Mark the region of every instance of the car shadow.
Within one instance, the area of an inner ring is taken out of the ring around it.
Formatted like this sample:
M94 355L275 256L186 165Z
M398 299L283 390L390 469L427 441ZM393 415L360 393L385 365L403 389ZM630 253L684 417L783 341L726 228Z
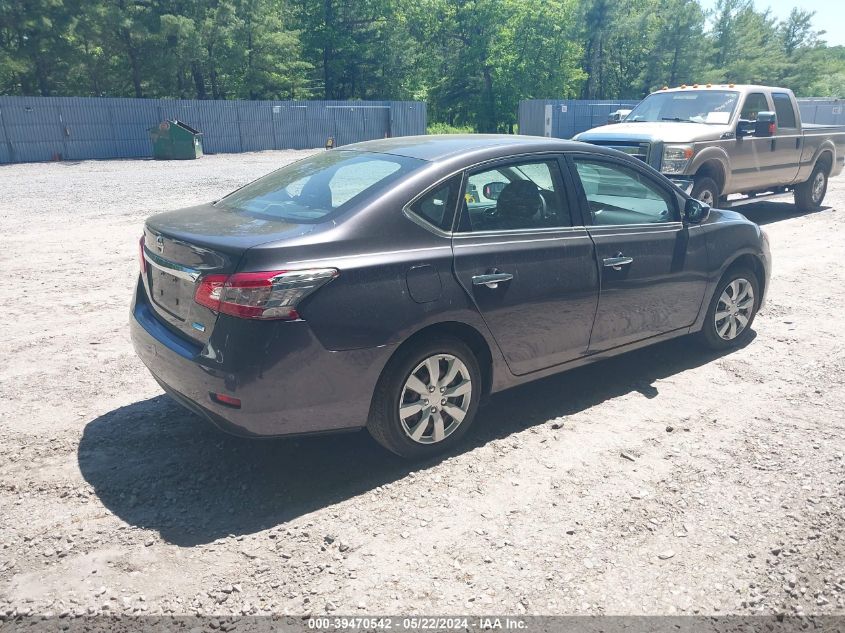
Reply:
M799 211L795 205L791 202L762 201L757 203L751 203L733 209L759 225L764 225L786 220L815 214L824 211L828 210L832 207L827 206L823 206L818 209L806 211Z
M225 435L163 395L116 409L87 423L78 448L78 463L82 474L105 506L128 524L158 531L165 541L184 547L207 543L224 536L249 534L283 524L294 518L366 492L437 463L445 457L425 463L409 463L389 453L376 444L365 431L313 437L264 440L246 439ZM601 402L636 390L651 399L659 394L655 381L714 360L723 354L706 351L687 336L547 378L494 395L480 409L473 432L451 454L459 454L543 422L583 411Z

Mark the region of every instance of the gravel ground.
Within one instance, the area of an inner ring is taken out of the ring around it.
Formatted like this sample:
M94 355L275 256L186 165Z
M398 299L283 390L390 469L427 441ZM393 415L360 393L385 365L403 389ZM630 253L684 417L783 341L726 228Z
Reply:
M0 614L168 613L519 614L845 614L845 340L845 221L845 177L832 184L824 211L799 216L788 203L763 203L746 211L770 233L775 268L767 306L755 323L756 337L747 347L722 356L704 352L684 338L496 395L480 412L475 431L460 451L438 462L412 466L387 454L363 433L299 440L248 441L225 436L166 398L131 351L127 310L137 270L137 239L145 216L212 198L306 153L271 152L207 157L195 162L120 161L17 165L0 167L0 301L3 305L0 376Z

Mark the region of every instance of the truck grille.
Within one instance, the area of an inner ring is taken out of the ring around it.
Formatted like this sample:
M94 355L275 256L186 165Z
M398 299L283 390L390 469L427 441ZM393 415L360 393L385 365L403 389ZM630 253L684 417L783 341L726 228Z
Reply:
M591 142L593 144L617 150L639 159L645 163L649 163L649 157L650 143L644 142L622 142L618 141L610 142Z

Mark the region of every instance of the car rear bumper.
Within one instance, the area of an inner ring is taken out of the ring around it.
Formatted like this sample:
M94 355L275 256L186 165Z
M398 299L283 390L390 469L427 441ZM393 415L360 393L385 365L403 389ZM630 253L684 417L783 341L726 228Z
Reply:
M156 317L141 286L136 292L130 319L131 337L136 353L165 391L184 406L205 418L223 430L237 435L267 437L337 431L363 427L366 423L373 391L392 348L379 348L336 352L325 349L314 336L306 322L257 322L221 316L207 345L196 344L175 333ZM240 409L213 400L211 394L224 394L242 400Z

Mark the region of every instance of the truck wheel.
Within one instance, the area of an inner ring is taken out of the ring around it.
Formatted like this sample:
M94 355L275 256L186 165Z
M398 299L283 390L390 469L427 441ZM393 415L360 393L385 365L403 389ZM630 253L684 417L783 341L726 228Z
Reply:
M374 439L393 453L409 459L421 459L441 453L454 446L469 429L475 417L482 390L482 382L479 364L472 350L460 340L446 336L437 336L399 350L387 365L376 388L367 427Z
M754 272L746 268L738 267L728 271L720 281L711 300L699 338L709 349L720 350L740 346L748 341L751 336L751 326L755 318L761 296L758 279Z
M828 182L828 176L825 164L817 164L814 169L809 179L805 182L798 185L794 192L795 205L799 211L807 212L816 210L820 208L826 193Z
M690 196L712 207L716 206L719 196L719 189L717 184L712 178L706 177L696 177L694 181L694 185L692 190Z

